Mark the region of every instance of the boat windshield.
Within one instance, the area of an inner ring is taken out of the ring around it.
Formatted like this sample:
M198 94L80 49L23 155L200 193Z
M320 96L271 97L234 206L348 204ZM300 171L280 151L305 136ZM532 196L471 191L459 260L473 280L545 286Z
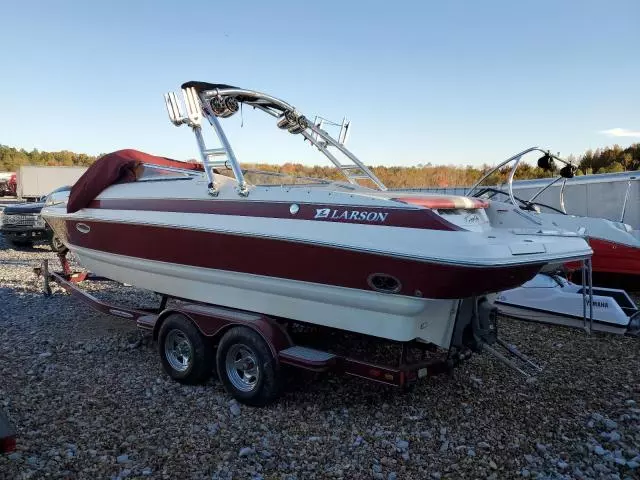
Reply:
M474 197L486 200L492 200L502 202L510 202L511 198L508 191L502 190L500 188L492 187L486 187L476 191ZM514 194L513 197L518 204L519 208L527 207L529 202L526 200L521 198ZM543 206L550 209L552 207Z
M256 170L246 170L243 172L248 183L258 186L281 185L324 185L332 183L332 181L327 179L309 177L297 176L289 174L276 172L271 172Z
M337 179L300 176L292 174L249 169L243 169L242 172L247 183L256 186L318 186L336 184L348 189L369 188L362 186L353 185ZM216 173L234 178L232 169L224 169L222 170L213 170ZM336 178L340 175L336 169Z
M318 186L334 184L351 190L364 189L371 189L363 185L355 185L337 179L341 176L337 169L332 173L330 169L328 174L335 173L335 178L325 178L301 176L287 173L265 171L254 169L243 169L242 172L246 182L251 185L256 186ZM138 174L136 181L153 181L184 180L189 179L202 174L202 171L190 171L174 168L152 165L145 165ZM213 173L233 178L235 178L233 171L229 168L214 168ZM323 169L322 173L326 174L327 170Z
M202 172L195 171L148 164L144 164L141 169L137 173L136 181L157 181L181 179L188 179Z

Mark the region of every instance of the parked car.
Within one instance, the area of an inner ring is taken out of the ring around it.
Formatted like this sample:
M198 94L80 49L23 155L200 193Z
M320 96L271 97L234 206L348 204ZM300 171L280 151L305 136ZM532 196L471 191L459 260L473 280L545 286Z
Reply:
M54 190L44 197L39 198L37 202L29 202L6 206L0 218L0 232L4 237L7 242L16 246L31 246L36 241L45 241L49 243L53 251L58 252L63 252L66 248L62 242L55 236L52 230L41 217L40 213L45 204L48 197L57 192L70 190L71 186L64 186Z

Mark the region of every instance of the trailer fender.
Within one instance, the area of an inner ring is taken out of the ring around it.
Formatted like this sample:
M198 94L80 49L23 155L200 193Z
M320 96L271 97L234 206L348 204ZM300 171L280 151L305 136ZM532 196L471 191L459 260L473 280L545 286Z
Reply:
M278 352L293 345L293 342L286 330L275 320L264 315L221 307L196 304L188 304L180 308L172 308L164 310L158 317L153 329L153 338L157 341L160 328L167 317L172 314L180 314L187 318L194 323L202 335L217 343L227 330L236 326L245 326L257 332L269 346L275 358L278 356Z

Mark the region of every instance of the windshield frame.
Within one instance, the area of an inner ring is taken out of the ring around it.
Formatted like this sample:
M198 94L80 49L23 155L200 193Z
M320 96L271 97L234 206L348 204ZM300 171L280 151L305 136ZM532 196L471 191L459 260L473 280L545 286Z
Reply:
M362 189L375 190L363 185L355 185L339 179L334 180L326 178L302 176L281 172L276 172L257 169L241 169L247 184L253 187L301 187L324 186L335 185L352 190ZM269 183L255 182L251 181L251 175L257 175L285 179L293 179L293 182L281 182ZM213 173L234 179L232 168L228 168L218 169L213 169ZM224 171L230 173L230 175L221 172Z

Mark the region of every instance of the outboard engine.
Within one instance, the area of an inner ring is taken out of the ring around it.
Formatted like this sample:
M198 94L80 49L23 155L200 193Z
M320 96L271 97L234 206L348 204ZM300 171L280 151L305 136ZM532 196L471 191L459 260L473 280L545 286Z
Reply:
M459 307L452 337L450 349L458 350L461 354L465 350L469 350L475 352L481 352L483 344L494 344L497 338L497 316L498 310L486 296L463 299Z

